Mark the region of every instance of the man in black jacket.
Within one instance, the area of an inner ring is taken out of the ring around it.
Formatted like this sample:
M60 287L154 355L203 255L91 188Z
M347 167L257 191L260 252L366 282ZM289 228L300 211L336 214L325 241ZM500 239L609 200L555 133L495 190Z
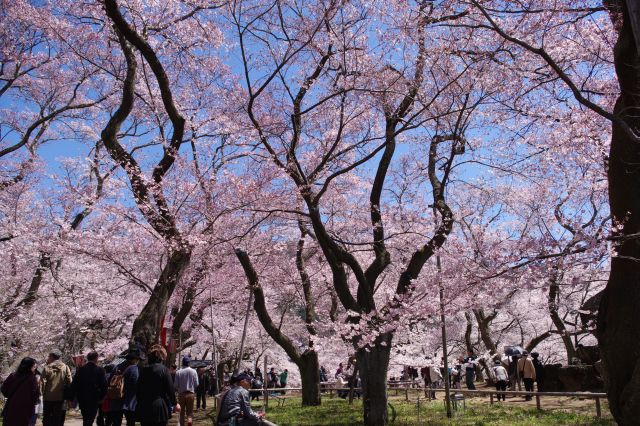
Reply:
M107 383L104 369L97 365L98 355L96 352L92 352L87 355L87 364L77 370L72 384L74 393L77 399L83 419L83 426L92 426L97 415L99 406L106 395L107 389Z

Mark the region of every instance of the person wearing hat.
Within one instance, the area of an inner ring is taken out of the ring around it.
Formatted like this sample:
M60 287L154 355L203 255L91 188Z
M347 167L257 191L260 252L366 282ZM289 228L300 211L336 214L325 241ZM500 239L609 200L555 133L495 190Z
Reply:
M114 375L121 374L123 383L123 398L110 400L110 407L109 416L114 426L121 426L123 415L126 422L126 426L134 426L136 419L137 398L136 400L137 384L139 377L139 369L138 365L142 357L141 351L137 348L133 348L128 351L124 362L119 364Z
M496 391L506 391L507 385L509 379L510 378L506 369L498 359L494 361L495 366L493 368L495 379L495 383ZM500 401L501 397L504 402L506 399L506 394L497 392L497 400Z
M192 426L194 407L196 392L199 382L197 371L190 367L191 358L188 355L182 358L182 369L178 370L176 373L174 386L178 394L178 402L183 408L180 413L180 426Z
M476 371L476 367L478 364L477 358L470 349L466 358L464 358L465 374L466 385L469 390L476 390L474 382Z
M231 378L232 388L224 395L222 399L220 412L217 421L217 426L227 426L232 424L232 420L235 420L235 424L245 426L270 424L262 419L263 413L256 413L251 409L248 390L251 385L251 377L245 372Z
M46 366L43 368L42 377L43 411L43 426L63 426L65 421L66 414L66 410L64 406L64 397L65 389L70 387L72 380L72 376L70 368L60 360L61 356L60 352L56 351L52 351L48 357Z
M525 386L525 390L529 392L533 392L533 384L536 378L536 373L534 365L532 361L529 357L527 351L523 351L522 358L517 362L518 371L523 380ZM533 396L528 395L524 398L527 400L531 400Z
M539 359L539 353L535 352L531 353L532 360L535 370L537 389L538 392L544 392L544 367L542 363Z

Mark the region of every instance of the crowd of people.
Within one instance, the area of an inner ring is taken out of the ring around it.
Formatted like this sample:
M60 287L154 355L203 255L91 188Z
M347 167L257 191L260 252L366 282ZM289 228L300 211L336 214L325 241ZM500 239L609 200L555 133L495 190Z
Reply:
M4 424L14 426L34 426L38 416L42 417L43 426L64 426L67 408L77 406L81 412L84 426L123 426L134 426L138 421L141 426L165 426L173 413L179 413L180 426L192 426L195 411L207 408L207 394L216 395L218 391L214 372L203 367L191 368L192 359L187 355L181 360L181 369L174 365L169 368L165 367L167 352L161 345L155 345L147 352L147 360L139 349L130 349L122 363L100 366L97 352L90 352L86 357L87 362L72 374L71 368L61 361L61 354L53 350L40 370L35 359L28 357L23 359L15 372L9 375L2 385L1 392L7 399L2 414ZM260 392L248 391L263 389L265 382L273 395L284 394L290 373L285 369L279 373L273 366L264 377L259 367L253 373L249 368L239 374L224 377L229 390L218 395L220 425L227 425L231 416L236 424L255 424L265 421L250 409L250 400L260 399ZM498 400L505 400L504 390L520 390L523 383L525 391L533 392L535 383L539 392L544 390L544 369L537 353L523 352L495 358L492 367L482 364L497 392ZM400 378L390 377L390 384L406 381L416 382L420 376L431 399L436 399L436 389L442 388L444 377L448 376L450 388L460 389L463 381L468 389L473 390L481 361L470 351L466 357L459 357L445 374L444 364L428 357L427 365L419 369L406 365ZM351 389L356 397L360 396L361 381L354 362L350 361L345 369L341 362L331 378L324 365L319 368L320 383L325 388L329 382L336 388L338 397L347 398Z
M535 383L538 392L542 392L544 388L544 368L537 352L529 354L526 350L518 353L500 356L493 359L493 365L481 365L481 360L472 352L468 352L466 357L459 357L452 366L448 368L449 387L453 389L461 389L463 381L468 390L476 390L475 382L481 369L485 368L490 383L494 385L497 391L520 390L524 384L524 391L533 392ZM443 387L443 377L445 377L445 369L443 360L439 363L428 357L426 366L422 367L419 372L420 376L424 382L425 388L436 389ZM403 382L417 383L418 375L418 370L411 366L405 366L400 377L391 376L390 381L391 385ZM429 390L431 399L436 399L436 394L434 390ZM506 394L499 392L498 399L505 400ZM531 400L532 396L526 394L525 399Z
M270 394L273 395L278 395L285 394L286 390L274 390L279 388L283 389L287 387L289 372L286 368L278 374L275 367L271 367L267 374L267 388L271 389ZM241 373L250 378L250 389L255 390L260 390L264 389L264 379L263 374L259 367L256 367L255 372L253 372L248 368ZM251 392L250 400L260 400L261 392ZM225 378L225 383L231 385L234 376L229 376Z
M42 426L64 426L67 409L79 407L84 426L121 426L123 422L127 426L165 426L173 413L179 413L181 426L192 426L194 412L207 406L206 394L217 394L216 380L212 380L212 373L205 368L191 369L191 359L188 355L182 359L182 369L176 366L166 367L167 351L160 345L153 345L145 355L138 349L129 349L123 362L101 366L97 352L87 354L85 364L77 368L74 375L69 366L61 361L61 354L56 351L50 353L45 364L39 369L35 359L28 357L22 359L16 371L10 374L3 383L0 389L6 400L2 413L4 424L8 426L34 426L38 415L42 417Z

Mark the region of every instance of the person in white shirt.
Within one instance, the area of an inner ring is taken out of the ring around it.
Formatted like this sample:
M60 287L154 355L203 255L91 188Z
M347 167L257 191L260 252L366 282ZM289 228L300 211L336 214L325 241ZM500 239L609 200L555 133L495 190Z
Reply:
M337 395L343 399L347 397L349 391L343 389L348 386L348 382L347 382L342 374L341 374L337 376L336 388L341 389L337 391Z
M428 365L428 372L430 381L429 382L429 388L431 389L430 394L431 399L436 399L436 392L432 389L440 388L442 380L442 375L440 370L440 366L435 364Z
M493 369L495 380L496 391L506 391L507 385L509 378L508 372L502 364L500 360L495 360L495 365ZM498 402L501 397L503 401L505 401L506 395L503 393L498 392L497 395Z
M190 367L189 365L191 361L190 357L185 356L182 361L183 368L177 371L175 377L174 387L178 395L178 401L180 405L183 408L180 413L180 426L192 426L194 407L196 389L199 383L197 371Z

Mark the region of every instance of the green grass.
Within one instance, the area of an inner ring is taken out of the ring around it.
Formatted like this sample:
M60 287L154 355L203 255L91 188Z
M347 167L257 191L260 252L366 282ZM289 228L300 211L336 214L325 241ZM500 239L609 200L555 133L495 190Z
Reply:
M518 426L541 425L545 426L576 425L608 426L616 424L608 417L599 420L595 416L595 404L580 404L575 407L570 406L559 409L537 411L536 407L520 406L508 402L504 405L498 404L491 405L485 400L468 401L466 411L456 413L452 419L447 419L442 401L427 402L422 400L419 420L416 402L407 402L402 398L392 398L391 402L396 411L395 425L418 426L453 425L486 426L501 425ZM301 407L300 398L291 398L287 400L284 408L270 406L266 418L280 426L349 426L362 424L362 403L357 400L350 406L347 401L337 398L324 397L320 407ZM609 415L604 406L602 414ZM391 421L391 411L389 415Z

